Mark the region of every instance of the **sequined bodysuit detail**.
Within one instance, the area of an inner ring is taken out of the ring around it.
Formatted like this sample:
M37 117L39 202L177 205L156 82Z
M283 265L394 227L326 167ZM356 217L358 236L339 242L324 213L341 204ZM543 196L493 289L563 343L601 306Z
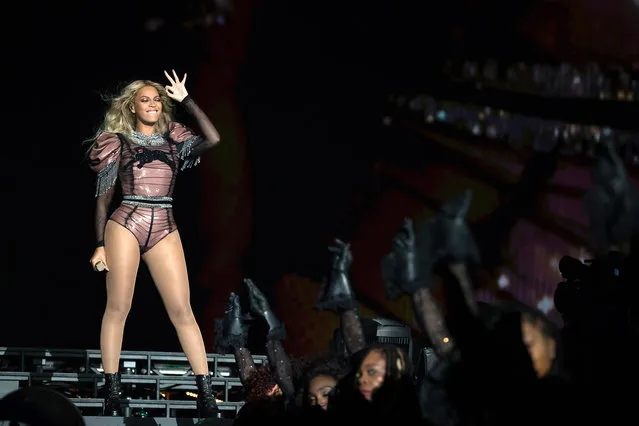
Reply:
M124 201L109 218L129 230L137 240L142 254L148 251L169 234L177 229L175 222L171 203L173 190L179 162L175 145L165 141L163 145L151 146L144 146L136 144L133 138L123 135L119 135L122 144L119 171L118 175L120 179Z
M173 215L172 204L172 196L178 171L194 166L199 163L199 154L217 142L216 137L211 131L212 125L204 113L191 100L186 102L186 107L196 118L205 132L207 139L194 135L191 130L179 123L170 123L168 133L147 135L136 132L129 134L102 133L89 154L90 166L98 174L96 192L97 201L95 222L97 239L103 241L107 218L129 230L137 240L141 253L145 253L177 228ZM108 212L117 178L119 178L123 197L122 203L109 217Z

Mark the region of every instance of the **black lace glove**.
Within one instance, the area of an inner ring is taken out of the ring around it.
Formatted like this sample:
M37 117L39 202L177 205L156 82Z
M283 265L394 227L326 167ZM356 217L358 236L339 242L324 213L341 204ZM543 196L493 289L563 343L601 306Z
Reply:
M622 246L630 241L633 232L633 228L636 193L630 183L623 163L615 151L611 143L605 143L592 172L592 187L584 194L584 207L590 219L591 232L594 236L594 247L598 254L606 254L611 246Z
M422 287L430 287L433 281L431 267L420 270L418 262L418 249L412 219L406 218L401 229L393 239L393 250L382 259L382 274L386 288L386 297L392 301L403 294L412 294Z
M336 238L335 245L329 247L329 251L333 254L330 270L320 290L317 305L318 310L329 310L338 312L355 309L356 305L355 297L347 274L352 263L352 254L350 250L350 245Z
M267 340L281 340L285 338L286 333L284 327L273 312L265 296L256 286L251 279L244 279L244 282L249 291L250 304L252 312L257 315L262 317L267 322L269 329L267 336Z

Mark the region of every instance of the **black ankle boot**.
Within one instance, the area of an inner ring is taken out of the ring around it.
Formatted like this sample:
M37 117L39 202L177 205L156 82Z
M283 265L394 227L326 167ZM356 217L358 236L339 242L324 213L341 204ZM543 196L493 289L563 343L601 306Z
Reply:
M108 374L104 374L105 380L104 391L105 393L104 416L121 416L122 414L120 400L121 393L120 386L120 373L110 373Z
M219 411L212 388L211 379L210 375L196 375L196 382L198 390L197 404L198 418L216 418Z

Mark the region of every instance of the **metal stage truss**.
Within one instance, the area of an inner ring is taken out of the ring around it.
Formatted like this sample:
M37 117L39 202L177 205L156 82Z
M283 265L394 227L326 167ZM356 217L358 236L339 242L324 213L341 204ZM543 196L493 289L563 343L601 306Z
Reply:
M84 417L85 425L88 426L197 426L232 426L234 420L230 419L201 419L179 418L136 418L130 417L126 418L120 417Z
M51 388L68 396L91 424L102 424L97 420L104 409L100 391L104 384L99 350L82 350L0 347L0 398L13 391L26 386L42 386ZM185 354L168 352L123 351L121 356L122 390L124 417L164 418L159 424L173 424L171 419L191 419L195 416L197 388ZM212 381L223 419L232 419L243 404L243 391L234 356L222 354L208 354L208 360ZM256 365L267 362L265 356L253 356ZM112 418L109 424L123 424L120 419Z

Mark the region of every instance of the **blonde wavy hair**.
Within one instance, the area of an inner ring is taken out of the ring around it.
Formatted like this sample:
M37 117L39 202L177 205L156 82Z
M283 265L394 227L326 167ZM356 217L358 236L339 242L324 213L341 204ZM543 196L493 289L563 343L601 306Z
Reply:
M164 133L168 130L169 124L173 119L173 107L171 99L168 96L164 87L158 83L148 80L136 80L126 85L117 95L102 98L109 103L109 105L101 125L93 137L89 140L92 146L96 143L99 135L104 132L130 134L135 131L136 123L136 118L130 108L134 103L136 94L141 88L149 86L155 88L159 94L162 105L162 113L156 125L156 129L158 133Z

